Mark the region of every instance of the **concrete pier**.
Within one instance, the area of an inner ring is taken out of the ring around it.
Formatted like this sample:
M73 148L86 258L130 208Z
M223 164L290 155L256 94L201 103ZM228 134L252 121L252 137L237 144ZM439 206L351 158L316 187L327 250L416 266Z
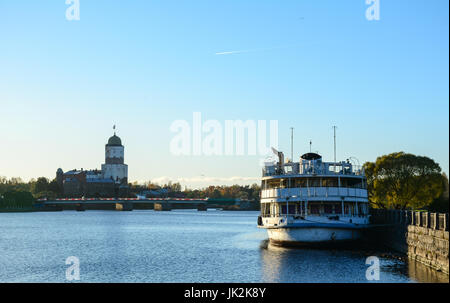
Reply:
M199 203L197 206L197 210L200 211L207 211L207 205L204 203Z
M167 203L155 203L154 206L154 210L157 211L171 211L172 209L172 208L171 204L166 202Z
M85 209L84 205L80 204L77 204L75 209L77 210L75 211L85 211Z
M133 209L133 203L129 202L122 202L120 203L116 203L115 206L116 210L121 211L132 211Z

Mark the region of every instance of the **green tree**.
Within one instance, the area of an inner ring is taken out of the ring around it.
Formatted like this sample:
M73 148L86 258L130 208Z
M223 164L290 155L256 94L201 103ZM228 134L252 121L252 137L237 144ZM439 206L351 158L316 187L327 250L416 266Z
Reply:
M39 177L36 181L31 184L31 192L35 195L36 195L42 192L46 192L49 191L49 182L47 178L43 177Z
M430 204L427 208L429 211L434 212L448 213L449 211L449 180L446 174L442 172L442 179L444 190L441 195Z
M241 200L248 200L249 196L247 192L243 191L242 191L237 194L237 198Z
M421 209L429 205L437 198L441 195L444 189L440 166L430 158L401 152L391 154L378 157L375 163L371 162L364 163L364 167L367 178L368 189L369 193L369 199L373 206L377 208L402 209Z
M10 191L30 191L30 183L26 183L20 178L16 178L14 177L9 179L9 180L5 177L0 177L0 194Z
M260 191L261 189L259 185L255 183L251 185L251 193L249 198L253 200L259 201L260 197Z
M48 185L48 191L52 192L56 194L59 194L63 191L62 190L56 179L52 180Z

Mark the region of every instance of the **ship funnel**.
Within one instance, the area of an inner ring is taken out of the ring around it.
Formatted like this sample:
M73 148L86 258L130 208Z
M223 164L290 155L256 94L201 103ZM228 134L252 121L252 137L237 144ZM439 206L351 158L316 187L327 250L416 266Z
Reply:
M278 166L281 172L283 170L284 162L284 156L283 152L279 152L279 151L272 147L272 151L278 156Z

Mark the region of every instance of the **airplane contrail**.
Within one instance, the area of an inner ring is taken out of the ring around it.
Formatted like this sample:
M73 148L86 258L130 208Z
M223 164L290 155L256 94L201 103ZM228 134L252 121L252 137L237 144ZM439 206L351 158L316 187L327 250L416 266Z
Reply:
M227 55L243 53L256 52L261 51L265 51L277 49L288 48L285 46L283 47L279 47L269 48L259 49L245 50L227 51L220 52L216 52L215 55Z
M235 54L248 52L251 50L239 50L237 51L230 51L220 52L216 52L215 55L224 55Z

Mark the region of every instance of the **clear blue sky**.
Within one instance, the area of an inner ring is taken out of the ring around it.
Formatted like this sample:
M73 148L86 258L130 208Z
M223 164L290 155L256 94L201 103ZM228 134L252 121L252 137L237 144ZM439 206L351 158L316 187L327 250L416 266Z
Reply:
M229 120L279 120L279 148L290 154L290 126L295 127L295 156L309 150L309 139L313 140L313 149L319 151L327 161L333 159L332 125L338 125L338 159L356 156L361 162L373 161L380 155L400 151L429 156L438 162L445 172L449 172L449 2L445 0L381 0L381 21L366 21L364 0L340 1L295 0L291 1L232 0L224 1L178 1L164 0L126 1L80 0L80 21L67 21L65 17L66 5L64 0L38 1L0 0L0 176L20 176L26 180L40 176L53 177L57 168L99 168L104 159L104 145L115 123L125 146L125 161L129 166L129 181L182 179L184 184L195 187L212 184L248 183L260 176L259 158L254 156L214 157L174 156L169 153L169 143L174 134L168 130L172 122L179 119L191 121L193 111L200 111L204 119ZM215 55L222 51L251 51L226 55Z

